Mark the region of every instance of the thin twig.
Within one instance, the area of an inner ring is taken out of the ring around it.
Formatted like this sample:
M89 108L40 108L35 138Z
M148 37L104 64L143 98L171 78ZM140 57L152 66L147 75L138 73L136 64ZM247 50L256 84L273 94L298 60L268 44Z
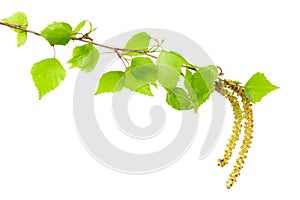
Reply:
M74 41L79 41L91 44L108 49L109 49L116 53L118 56L122 61L125 67L127 67L125 61L124 63L123 55L118 51L125 52L133 52L142 54L148 56L152 58L157 59L158 57L151 54L149 54L154 52L151 52L143 50L136 50L132 49L120 48L110 46L94 42L92 39L84 35L83 36L79 38L73 37L75 38L70 38ZM40 33L24 28L19 25L16 25L3 22L0 21L0 25L6 26L12 28L27 32L27 33L31 33L38 36L42 36ZM192 70L196 71L196 69L192 67L183 65L182 67ZM217 67L220 71L219 75L221 76L224 74L221 67L217 66ZM78 34L82 34L80 33L75 33ZM50 45L53 46L54 49L54 45ZM54 52L54 56L55 58L55 54ZM129 62L126 60L125 58L126 62ZM161 45L160 43L159 47ZM159 41L154 41L157 42ZM54 51L55 53L55 48Z
M100 52L100 54L114 54L116 52L110 51L106 51L104 52Z
M114 50L116 54L117 54L119 58L122 62L126 69L127 66L122 57L122 56L118 50Z
M153 58L157 58L157 57L148 53L147 52L147 51L142 50L138 50L122 48L118 48L105 45L90 41L83 38L72 38L72 40L80 41L83 42L93 44L93 45L109 49L113 50L114 52L118 51L127 52L132 52L139 53L145 55L146 55Z
M30 33L35 34L33 35L41 36L41 34L37 32L29 30L20 26L21 25L17 25L5 23L0 21L0 25L3 25L8 27L13 28L24 31Z
M92 44L97 46L102 47L104 48L113 50L114 52L118 51L127 52L133 52L142 54L156 59L157 57L148 53L147 51L142 50L138 50L122 48L111 47L111 46L101 44L94 42L89 38L81 38L83 37L78 38L74 37L76 38L70 38L73 40L79 41ZM27 33L31 33L38 36L42 36L40 33L24 28L19 25L16 25L3 22L0 21L0 25L6 26L12 28L27 32ZM77 32L76 34L78 34Z

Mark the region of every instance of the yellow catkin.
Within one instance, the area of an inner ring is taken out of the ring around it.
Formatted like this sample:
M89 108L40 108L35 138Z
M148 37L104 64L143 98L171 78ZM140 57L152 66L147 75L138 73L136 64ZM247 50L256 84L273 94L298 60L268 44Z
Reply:
M223 85L218 85L215 90L220 93L222 95L227 99L228 99L230 103L233 110L234 116L234 125L232 128L232 134L228 141L228 143L225 150L224 155L222 159L218 159L218 166L224 167L228 162L232 155L232 151L236 148L236 143L239 139L240 133L241 133L242 125L243 115L238 98L232 92L225 89ZM222 82L219 82L219 84L222 84Z
M227 188L230 189L236 181L237 177L238 177L247 157L248 149L249 149L252 142L253 136L252 137L253 129L253 114L252 105L250 101L247 97L245 93L244 88L230 81L225 81L225 85L224 83L225 88L229 88L241 98L241 100L243 107L243 117L245 121L244 124L244 137L239 154L239 156L236 160L236 163L226 183L227 183Z
M242 127L242 122L244 119L244 138L242 143L240 152L233 169L229 176L229 177L226 183L227 188L230 189L236 181L238 176L240 176L240 172L244 165L253 137L252 135L253 131L253 114L252 105L250 101L247 97L243 87L235 82L228 80L222 80L217 82L215 86L217 92L218 92L231 102L231 106L234 114L234 125L232 130L232 134L227 145L224 155L224 158L218 160L218 165L222 167L227 164L232 155L232 150L236 147L236 143L239 139L240 134ZM240 106L240 102L241 102L243 110Z

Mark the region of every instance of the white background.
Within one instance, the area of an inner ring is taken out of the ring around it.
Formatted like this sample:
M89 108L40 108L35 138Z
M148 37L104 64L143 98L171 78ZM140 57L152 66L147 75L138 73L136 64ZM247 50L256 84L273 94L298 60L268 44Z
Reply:
M199 133L191 148L180 160L170 167L157 173L137 176L118 173L101 165L88 154L77 135L72 116L72 95L78 70L68 70L67 78L58 89L39 101L36 91L31 79L30 70L33 63L47 57L52 57L52 49L40 38L30 35L27 44L21 48L16 47L16 34L5 27L0 27L0 94L0 199L7 200L28 199L32 200L39 199L129 199L133 200L174 199L256 199L271 198L299 199L299 141L299 85L300 15L298 1L287 0L283 1L188 1L112 1L70 1L54 0L50 1L16 0L8 1L0 0L0 18L4 18L19 10L27 13L31 29L38 31L53 21L66 21L73 25L84 19L88 19L99 27L93 38L98 42L102 42L114 35L133 29L142 28L165 28L179 32L189 37L202 46L216 64L222 66L226 77L244 82L253 74L258 71L264 72L271 81L282 88L272 93L254 106L255 128L255 138L244 169L237 182L231 190L226 190L225 183L232 165L223 169L216 166L216 161L222 153L230 133L232 117L230 106L226 111L227 120L224 125L223 135L216 148L205 160L197 160L208 125L202 121L199 126ZM57 56L65 64L71 55L71 47L57 49ZM200 118L206 118L211 115L209 101L200 111ZM148 113L131 113L134 119L147 119ZM175 115L167 121L178 120ZM110 113L105 111L104 115L110 117ZM171 110L162 102L167 111Z

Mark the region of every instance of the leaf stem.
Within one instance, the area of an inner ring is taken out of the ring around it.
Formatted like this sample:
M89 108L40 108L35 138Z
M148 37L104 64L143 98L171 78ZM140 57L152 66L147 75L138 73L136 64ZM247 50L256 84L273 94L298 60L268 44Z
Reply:
M122 53L121 55L120 52L118 50L114 50L114 51L118 56L119 58L122 62L126 69L127 66L124 60L123 59ZM128 64L129 64L129 63L128 62Z
M215 66L220 70L219 75L219 76L223 76L224 74L222 68L218 66Z
M55 58L56 57L56 53L55 46L53 45L51 45L53 49L54 57Z
M190 66L183 65L180 67L184 68L191 69L189 70L197 71L197 69Z

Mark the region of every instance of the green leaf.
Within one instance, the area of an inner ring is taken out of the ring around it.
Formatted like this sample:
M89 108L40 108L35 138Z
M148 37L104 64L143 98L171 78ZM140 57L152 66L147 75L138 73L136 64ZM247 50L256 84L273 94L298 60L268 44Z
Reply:
M193 76L192 83L192 87L197 98L197 104L198 102L196 109L195 107L196 112L197 110L200 106L202 104L208 99L210 95L210 90L209 92L208 86L205 81L201 74L198 72L196 72Z
M179 79L180 71L181 73L181 68L183 64L183 61L180 56L177 55L171 52L165 51L167 50L162 50L162 51L158 57L156 63L159 67L159 72L158 81L164 86L170 88L172 88L176 86Z
M22 12L18 12L16 13L15 13L11 16L8 18L2 19L3 22L11 24L18 25L23 28L27 28L28 26L27 16ZM13 30L18 33L23 32L22 30L11 28Z
M22 12L18 12L7 18L2 20L3 22L15 25L17 25L23 28L27 28L28 26L27 16ZM17 44L18 48L19 47L26 43L27 37L27 32L18 29L12 28L11 29L18 33L17 38L18 43Z
M132 37L127 43L125 47L125 49L140 50L147 51L148 49L151 38L146 32L140 32ZM140 53L132 52L125 52L125 51L122 53L129 55L135 56L137 55L141 55Z
M85 21L80 22L73 31L75 33L79 33L79 31L83 28L87 21L88 20L83 20Z
M192 72L189 71L189 69L186 69L186 73L184 77L185 78L184 82L184 86L188 92L188 94L190 98L195 111L196 113L198 108L199 108L198 101L198 100L194 90L192 86L193 75Z
M151 90L150 84L145 84L147 85L143 85L142 87L136 89L135 92L136 92L146 95L150 96L154 96Z
M153 96L150 85L148 82L135 78L135 77L129 72L126 73L125 76L124 84L125 88L130 89L132 91L138 92L142 94L148 95L149 96Z
M39 95L39 99L41 99L44 95L50 91L55 89L60 83L62 81L63 81L66 75L66 71L58 60L54 58L50 58L43 60L34 64L31 70L31 74L36 87L38 90Z
M87 45L79 46L75 47L73 51L73 55L72 59L69 60L68 63L72 64L71 68L77 67L86 72L91 72L95 67L98 61L100 54L96 48L91 44L85 44Z
M214 84L216 80L218 77L218 71L217 67L210 65L212 66L202 67L197 67L197 71L192 75L188 70L186 71L185 82L185 86L187 89L189 95L193 104L196 113L201 104L202 104L208 99L210 95L214 90Z
M170 51L170 53L176 56L178 61L179 59L182 61L179 61L183 64L182 65L188 66L194 68L196 67L190 63L180 54L174 51Z
M152 60L150 58L146 57L136 57L132 59L131 64L131 68L133 68L145 65L154 64Z
M158 68L153 62L150 58L146 57L136 57L131 60L131 65L128 69L128 73L130 73L137 79L147 82L155 83L158 77Z
M72 27L68 24L63 22L53 22L53 23L47 26L41 33L42 36L52 45L65 45L69 42L73 35Z
M102 76L99 81L98 86L98 88L95 94L96 95L101 93L110 92L114 92L121 91L123 87L124 83L124 77L123 77L125 73L121 71L111 71L102 75Z
M168 90L166 98L166 102L172 107L175 109L180 110L188 110L192 108L193 106L191 100L186 92L181 88L176 87L171 90Z
M181 68L184 63L184 61L181 57L177 55L172 52L169 52L165 50L162 50L162 51L158 57L156 63L158 65L166 66L168 67L172 67L176 72L177 70L179 74L181 72Z
M165 66L159 66L158 73L158 81L163 87L171 89L172 88L174 88L177 84L179 80L179 75L181 74L177 72L179 71L175 71L173 68Z
M191 85L191 83L193 76L192 72L188 69L186 69L186 73L184 77L185 77L185 81L184 84L186 88L187 89L189 88L187 87Z
M206 84L209 90L209 92L213 92L214 90L214 86L215 82L219 75L217 66L210 65L209 66L203 67L197 67L197 72L200 73Z
M17 46L19 47L25 44L27 39L27 32L23 31L24 32L19 32L17 36L17 42L18 40Z
M279 87L274 85L267 80L263 73L258 72L252 76L248 81L245 86L245 91L247 96L250 100L250 101L254 103L258 102L265 96L272 91L278 89Z

